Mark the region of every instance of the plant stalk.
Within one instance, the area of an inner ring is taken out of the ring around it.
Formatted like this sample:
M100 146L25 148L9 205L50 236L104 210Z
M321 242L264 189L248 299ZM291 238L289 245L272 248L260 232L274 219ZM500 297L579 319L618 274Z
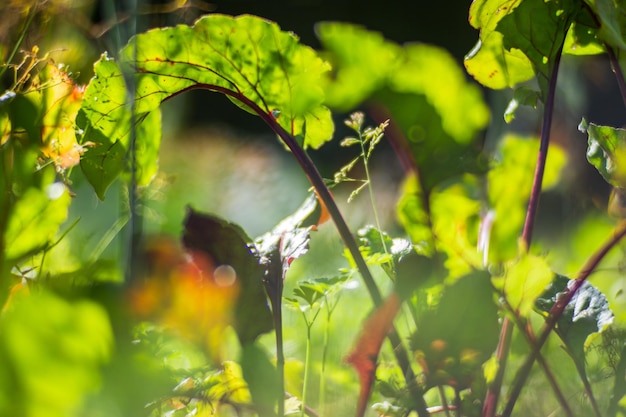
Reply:
M302 404L300 417L304 417L305 413L305 407L307 403L307 397L309 370L310 362L311 340L311 331L312 321L310 324L307 320L306 327L307 325L307 333L305 355L304 372L302 392ZM279 414L279 417L283 416Z
M550 135L554 106L558 73L563 46L562 42L555 57L550 76L544 110L539 151L524 225L521 238L524 250L528 251L532 241L532 235L541 192L543 179L549 146ZM494 382L489 387L483 408L483 417L495 417L496 410L507 362L510 344L514 327L510 322L510 318L505 316L503 320L496 356L499 366Z
M527 378L534 362L543 346L551 333L566 307L580 288L606 255L626 234L626 220L622 220L616 227L611 235L607 240L587 261L583 266L573 284L565 291L552 308L540 334L532 350L526 358L517 375L514 381L510 396L502 416L506 417L510 416Z
M168 99L191 90L202 89L221 93L234 98L250 108L276 133L291 152L315 190L318 197L325 206L337 229L346 247L351 254L360 273L363 281L375 306L381 306L383 300L379 289L360 251L357 243L342 215L330 191L314 163L293 137L279 124L269 111L264 111L258 104L241 94L224 87L211 84L195 84L171 95ZM420 417L429 417L426 404L414 381L415 375L410 363L408 354L396 329L393 326L387 337L391 344L396 359L403 373L407 386L415 400L415 409Z

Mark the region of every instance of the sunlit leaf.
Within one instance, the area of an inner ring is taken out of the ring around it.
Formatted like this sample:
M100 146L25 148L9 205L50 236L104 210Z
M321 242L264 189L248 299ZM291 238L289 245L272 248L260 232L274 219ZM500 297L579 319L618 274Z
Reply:
M321 75L329 69L328 64L318 58L314 50L300 44L294 34L282 31L275 23L250 15L234 17L217 14L212 14L199 19L193 27L181 25L173 28L157 29L136 36L121 53L122 62L128 63L137 74L137 92L136 111L140 114L154 110L165 99L186 89L195 88L206 88L223 93L247 107L252 103L268 115L276 110L280 111L279 122L292 136L305 135L305 146L320 147L332 134L328 122L329 114L323 112L324 93L319 83ZM324 120L324 130L309 129L308 122L305 131L304 120L310 117Z
M432 216L431 220L437 248L448 256L444 264L449 271L451 277L459 277L468 273L474 268L479 267L481 263L477 248L478 228L481 210L480 202L477 197L478 184L476 178L471 176L467 176L436 188L432 193L430 204Z
M485 86L496 89L512 87L536 76L542 93L546 94L549 77L557 55L573 20L581 7L579 3L572 0L545 1L541 0L512 0L508 1L492 0L482 0L471 3L469 21L473 27L480 30L479 41L472 51L466 56L465 65L469 73Z
M63 417L74 414L87 396L98 388L100 383L100 367L109 357L112 351L113 337L107 314L94 302L77 300L69 302L49 293L42 291L23 296L13 301L8 311L4 312L0 320L0 363L0 414L39 417Z
M419 317L418 328L411 338L411 346L426 375L428 387L439 385L451 385L461 389L469 386L473 380L482 374L482 365L496 348L499 333L498 312L488 274L484 272L475 272L460 278L453 284L445 288L439 302L430 308Z
M387 40L379 33L371 31L356 25L333 22L324 22L316 24L316 33L325 49L329 52L328 57L333 64L332 80L327 79L327 104L341 111L349 111L368 99L375 91L383 87L401 55L401 49L399 45Z
M104 54L94 66L95 75L90 82L85 91L81 109L76 119L76 123L82 131L81 144L90 144L90 148L85 149L85 153L81 163L81 168L100 199L104 198L107 188L129 165L126 158L134 135L136 156L137 184L141 186L149 184L155 174L158 160L157 158L161 135L160 110L157 106L151 114L139 113L128 102L127 86L122 72L115 61ZM130 128L131 113L134 109L136 126Z
M579 130L588 135L587 159L600 173L607 182L617 187L626 188L626 130L607 126L602 126L590 123L583 119L579 126Z
M410 44L403 47L383 38L378 34L350 24L326 23L317 26L317 33L336 71L333 77L327 80L329 104L341 110L348 110L363 102L368 102L378 117L390 118L395 126L399 126L401 135L393 140L406 142L420 170L427 194L437 183L468 170L480 171L479 151L471 146L478 133L487 126L490 116L489 111L482 98L480 90L466 80L464 73L451 55L439 47L423 44Z
M493 166L488 175L488 194L490 207L494 209L494 221L488 238L490 242L488 259L497 263L514 258L517 254L517 240L520 235L525 219L528 201L532 184L532 174L535 168L537 153L539 149L539 141L535 138L528 138L512 135L506 135L502 140L496 153ZM548 190L557 184L562 170L566 162L565 152L558 146L552 145L549 150L549 155L544 172L543 184L543 190Z
M580 370L585 370L585 350L589 336L602 331L613 322L614 316L605 295L586 280L565 308L556 325L556 332L566 345L568 351L575 361ZM558 299L574 281L564 276L557 274L552 282L542 295L537 299L535 304L539 311L548 314Z
M199 252L212 261L216 268L223 266L233 269L240 288L240 293L235 306L235 321L234 326L242 345L250 344L261 334L270 331L273 327L272 317L267 303L267 299L263 283L264 271L250 246L252 241L239 226L234 225L214 216L198 213L189 208L184 224L183 244L187 249Z
M505 268L504 276L494 277L493 280L494 286L501 291L509 305L515 314L526 317L531 313L535 303L535 300L543 294L552 281L554 275L545 259L531 254L523 254L519 260L510 262Z
M70 200L69 194L64 184L60 183L50 183L45 190L29 188L14 205L5 233L6 251L6 258L15 261L26 255L43 249L52 242L60 226L67 217Z

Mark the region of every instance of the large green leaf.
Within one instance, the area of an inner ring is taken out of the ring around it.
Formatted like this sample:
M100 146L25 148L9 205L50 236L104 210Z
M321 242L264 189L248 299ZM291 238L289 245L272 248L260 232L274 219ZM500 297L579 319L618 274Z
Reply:
M499 263L515 257L518 251L517 239L521 232L526 214L528 200L532 184L532 173L535 169L537 153L539 149L539 139L507 134L500 142L492 169L488 172L488 194L489 206L493 210L494 220L490 231L485 230L486 238L490 242L488 258L491 262ZM544 171L543 190L547 190L555 186L560 178L560 174L566 162L566 155L560 147L552 145L549 151L549 157Z
M325 79L329 105L340 110L348 110L367 102L382 117L389 117L399 129L390 138L395 141L406 141L414 159L419 167L422 175L421 181L426 187L428 192L437 184L466 170L478 171L478 150L470 146L478 133L487 125L490 115L477 86L467 82L465 75L452 56L442 48L425 44L410 44L402 46L386 40L379 34L354 25L339 23L325 23L317 26L317 33L334 67L334 75Z
M90 301L79 301L69 302L47 292L38 292L31 295L14 297L0 320L0 414L39 417L63 417L74 414L88 395L96 390L100 383L100 367L109 357L112 350L113 336L106 312L98 305Z
M88 85L76 122L81 130L80 141L90 145L81 161L81 169L101 200L104 198L107 189L128 165L126 156L131 148L131 140L135 141L136 180L138 185L143 186L149 184L156 172L158 161L158 153L161 136L160 110L157 106L151 113L139 114L135 111L134 126L130 125L131 115L134 110L129 102L126 82L121 70L114 60L104 54L94 66L95 75Z
M579 130L588 134L587 160L597 169L607 182L617 187L626 188L626 130L607 126L602 126L590 123L583 119L579 126Z
M511 87L537 76L541 91L546 95L548 80L560 48L573 21L581 7L580 3L573 0L555 0L551 1L537 0L479 0L473 2L470 8L470 24L480 31L479 41L472 51L466 56L465 65L469 73L485 86L496 89Z
M568 304L557 322L556 331L565 344L570 354L575 361L580 370L585 370L585 350L589 336L595 333L603 331L606 327L612 323L614 316L605 295L586 280ZM547 314L573 281L563 275L556 275L553 281L541 296L537 299L535 304L538 310Z
M194 26L180 25L175 27L152 30L133 37L121 52L119 65L105 54L94 66L95 75L86 90L79 125L83 130L82 141L96 143L96 147L88 151L86 157L101 146L106 149L119 141L128 152L131 129L131 111L135 116L133 121L141 126L136 130L138 174L138 185L147 184L154 174L160 135L159 116L146 116L151 112L157 112L162 101L191 89L205 89L223 93L245 110L275 118L293 136L303 138L303 146L317 148L332 137L333 125L329 110L323 106L324 92L320 84L321 75L330 68L328 64L319 58L314 50L300 44L297 37L291 33L281 31L277 24L254 16L246 15L236 17L214 14L199 19ZM116 153L115 158L95 176L87 175L101 197L109 184L120 172L122 159ZM128 101L129 91L134 91L134 102Z
M402 48L393 42L386 40L380 33L371 31L356 25L333 22L324 22L316 24L316 33L325 49L327 56L333 64L332 79L326 79L327 103L332 107L342 111L349 111L368 99L374 92L383 87L402 56Z

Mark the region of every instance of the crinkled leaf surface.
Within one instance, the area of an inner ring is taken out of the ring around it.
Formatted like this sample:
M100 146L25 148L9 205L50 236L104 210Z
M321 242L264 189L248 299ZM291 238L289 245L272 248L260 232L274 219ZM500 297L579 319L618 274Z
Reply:
M599 332L612 323L614 316L610 308L606 296L586 280L568 304L557 322L556 331L567 347L580 369L584 369L586 341L590 335ZM535 304L537 309L544 313L548 313L563 293L573 281L563 275L556 275L553 281L542 295L537 299Z
M183 243L186 248L200 252L211 259L217 268L226 264L234 269L240 288L240 292L235 307L235 322L234 326L242 345L252 343L261 334L270 331L273 327L272 317L267 302L266 294L263 284L264 271L257 258L250 248L252 240L245 234L241 228L215 216L199 213L189 209L184 224Z
M479 0L473 2L470 8L469 22L473 27L480 30L479 41L472 51L468 53L465 62L466 69L477 81L486 86L495 89L510 87L537 77L542 94L546 94L548 82L556 57L570 27L581 6L579 2L572 0L555 0L551 1L537 0L512 0L508 1L494 0Z
M272 300L280 300L282 296L282 283L292 261L302 256L308 252L311 231L315 230L319 222L323 220L324 210L318 201L316 193L312 193L294 213L284 219L269 232L256 239L254 244L261 263L265 270L265 281L268 292Z
M419 317L418 328L411 338L411 346L426 374L428 387L449 384L462 389L468 386L477 375L482 374L481 366L493 352L498 342L499 325L498 320L498 309L494 301L493 293L488 274L484 272L474 272L459 279L445 289L438 303L426 311Z
M606 181L615 186L622 188L626 187L626 130L607 126L602 126L590 123L583 119L579 126L579 130L588 134L588 140L587 159L600 173Z

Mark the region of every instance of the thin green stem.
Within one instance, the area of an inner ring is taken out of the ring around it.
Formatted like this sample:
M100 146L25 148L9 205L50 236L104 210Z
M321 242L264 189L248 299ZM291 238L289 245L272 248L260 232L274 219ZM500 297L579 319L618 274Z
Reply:
M374 195L374 193L369 167L369 158L367 154L365 149L363 137L360 131L359 134L359 139L366 177L369 195L375 221L377 229L380 235L381 240L385 254L387 254L388 250L384 239L380 221Z
M502 415L504 417L510 416L527 378L534 362L543 346L551 333L566 307L580 288L606 255L626 234L626 220L621 221L607 240L587 261L580 270L578 276L557 301L553 306L545 322L542 330L534 345L532 350L526 358L515 378L508 402Z
M326 415L325 409L326 405L325 400L325 379L326 363L328 352L329 343L330 337L330 326L331 318L333 310L326 301L326 319L322 351L321 370L320 374L319 397L319 406L320 414L322 417Z
M311 329L312 323L306 322L307 329L306 348L305 355L304 372L302 394L302 398L301 417L304 417L305 413L305 407L307 403L308 376L309 372L310 362L311 340Z
M536 215L539 203L543 179L549 146L551 125L553 116L557 81L563 44L561 44L556 54L554 63L551 70L544 110L539 150L531 192L522 233L522 243L527 251L531 244ZM483 417L494 417L495 415L506 368L510 344L514 327L510 324L510 317L504 317L496 357L499 367L494 381L490 386L483 407Z

